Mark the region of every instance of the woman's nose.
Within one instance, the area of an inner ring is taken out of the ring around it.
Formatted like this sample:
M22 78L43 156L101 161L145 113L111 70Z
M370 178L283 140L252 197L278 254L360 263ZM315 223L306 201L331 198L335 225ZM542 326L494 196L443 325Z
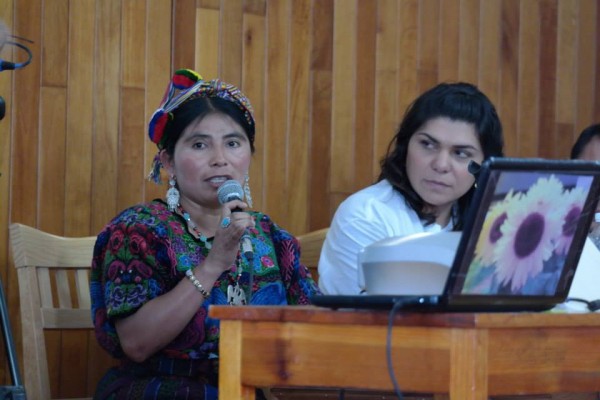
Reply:
M437 153L432 162L432 168L437 172L443 173L447 172L450 168L450 155L445 151L441 151Z
M219 147L215 147L212 153L211 158L211 165L218 166L227 164L227 159L226 161L224 150Z

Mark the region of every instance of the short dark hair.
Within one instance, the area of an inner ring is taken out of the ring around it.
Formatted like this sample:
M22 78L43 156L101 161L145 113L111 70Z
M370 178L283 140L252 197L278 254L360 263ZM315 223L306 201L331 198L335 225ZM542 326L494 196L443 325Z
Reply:
M494 106L488 98L473 84L462 82L454 83L441 83L421 94L407 109L397 132L389 144L386 156L381 161L381 172L378 181L385 179L404 196L408 205L416 211L420 218L430 224L435 221L435 215L424 211L425 203L411 185L407 175L406 165L408 146L410 139L417 130L427 122L438 117L445 117L455 121L463 121L474 125L485 159L494 156L503 157L503 136L502 125ZM463 197L458 200L458 220L455 220L455 229L462 229L464 213L471 199L474 189L470 189Z
M598 124L594 124L589 126L582 131L573 146L571 152L571 159L578 159L581 155L584 149L591 140L596 136L600 137L600 123Z
M184 103L173 111L172 115L165 127L164 137L166 138L163 147L169 156L173 156L174 152L175 146L187 126L198 119L202 119L211 114L220 113L228 116L241 126L249 140L252 154L255 150L254 144L255 132L255 127L253 123L249 123L243 111L234 102L217 97L198 97Z

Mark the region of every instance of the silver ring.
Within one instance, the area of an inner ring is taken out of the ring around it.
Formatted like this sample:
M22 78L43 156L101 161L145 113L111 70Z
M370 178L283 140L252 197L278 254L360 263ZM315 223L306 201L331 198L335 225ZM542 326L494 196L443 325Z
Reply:
M230 226L231 222L230 218L229 217L225 217L221 222L220 226L224 229Z

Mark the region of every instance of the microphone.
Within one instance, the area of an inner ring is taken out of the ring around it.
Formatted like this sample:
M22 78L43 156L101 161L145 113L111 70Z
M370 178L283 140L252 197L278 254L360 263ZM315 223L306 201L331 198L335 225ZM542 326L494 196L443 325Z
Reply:
M235 200L239 200L243 201L244 197L244 192L242 187L240 183L235 180L227 180L218 188L217 193L218 199L220 204L224 204L231 201ZM241 211L241 209L237 208L232 211Z
M481 165L472 160L470 160L468 166L468 172L472 174L476 179L479 177L479 173L481 168Z
M221 205L234 200L239 200L243 201L244 197L244 192L240 183L235 180L227 180L218 188L217 193L218 200ZM253 255L253 251L251 239L249 234L246 231L241 238L241 246L242 252L252 265ZM241 208L237 207L232 210L232 212L242 212Z

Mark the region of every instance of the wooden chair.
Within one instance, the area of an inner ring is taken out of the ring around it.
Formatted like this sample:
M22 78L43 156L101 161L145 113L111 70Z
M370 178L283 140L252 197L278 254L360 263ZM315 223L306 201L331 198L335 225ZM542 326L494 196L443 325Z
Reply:
M89 294L89 273L91 269L92 252L96 237L88 237L70 238L53 235L18 223L12 223L9 228L14 263L17 268L20 300L23 353L24 381L27 399L51 399L51 393L46 346L44 333L44 329L92 329L90 292Z
M315 282L318 282L318 263L322 246L329 228L324 228L306 233L297 237L300 243L301 249L301 262L306 266L307 266Z

